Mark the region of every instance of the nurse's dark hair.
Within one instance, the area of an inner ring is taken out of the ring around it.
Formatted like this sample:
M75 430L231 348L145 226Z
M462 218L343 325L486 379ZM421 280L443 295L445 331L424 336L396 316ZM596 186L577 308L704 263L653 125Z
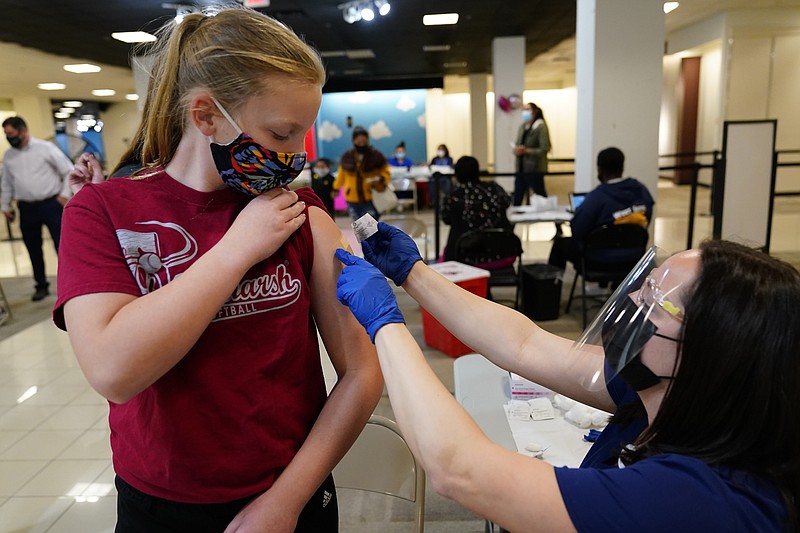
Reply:
M723 467L743 472L775 484L786 502L788 526L793 531L800 527L800 343L800 275L794 267L760 252L732 242L715 240L701 244L701 266L699 274L686 296L685 315L681 332L680 355L672 383L653 422L637 441L635 453L623 453L623 460L631 461L663 453L676 453L697 458L714 467Z

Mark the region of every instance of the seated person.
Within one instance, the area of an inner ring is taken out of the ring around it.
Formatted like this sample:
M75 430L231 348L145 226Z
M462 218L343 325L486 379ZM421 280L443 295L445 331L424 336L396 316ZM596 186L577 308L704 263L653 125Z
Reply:
M554 240L548 263L565 269L567 261L575 262L580 261L583 242L592 230L607 224L637 224L647 227L651 219L654 201L647 188L635 178L623 178L624 154L618 148L610 147L599 152L597 158L597 168L600 185L588 194L582 204L577 208L571 221L572 237L558 237Z
M437 148L437 154L431 159L430 165L447 166L452 167L454 163L453 159L450 155L447 146L444 144L440 144Z
M394 155L388 162L389 166L400 167L405 167L408 171L413 165L412 160L407 158L406 153L405 144L404 141L396 146Z
M430 194L429 207L435 207L435 202L440 196L447 198L452 191L452 182L449 174L442 174L434 171L429 181L430 185ZM445 144L440 144L437 148L437 153L430 162L430 166L442 166L453 167L454 161L450 155L449 150Z
M454 165L455 175L459 185L443 203L442 220L451 226L444 252L444 260L455 260L456 242L465 233L472 230L487 228L512 228L505 214L511 202L507 192L495 182L482 182L479 178L479 164L476 158L469 156L463 156ZM497 264L485 265L490 268L497 268L513 263L515 257L510 257L511 261L501 265ZM507 258L488 258L492 260Z

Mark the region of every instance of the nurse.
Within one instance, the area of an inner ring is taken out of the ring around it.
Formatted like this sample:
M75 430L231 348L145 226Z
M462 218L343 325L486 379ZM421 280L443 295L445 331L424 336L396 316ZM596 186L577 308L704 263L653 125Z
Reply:
M441 277L422 262L414 241L398 230L380 222L378 233L362 244L367 262L339 249L337 256L346 266L338 281L338 298L348 306L376 344L390 399L402 432L438 492L511 531L772 531L797 529L800 494L800 424L800 275L792 266L728 241L708 241L699 248L678 253L656 267L654 249L647 253L577 342L548 333L519 313L469 293ZM456 336L501 367L593 407L616 413L579 468L557 468L492 444L436 377L406 327L384 275L391 278Z

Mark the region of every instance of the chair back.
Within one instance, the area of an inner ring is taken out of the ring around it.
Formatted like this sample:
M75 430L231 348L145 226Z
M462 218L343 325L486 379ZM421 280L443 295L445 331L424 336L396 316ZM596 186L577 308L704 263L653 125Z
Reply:
M348 452L334 469L333 474L337 488L361 490L397 497L415 503L415 531L422 533L424 529L425 473L412 454L396 423L390 419L377 415L372 415L362 432Z
M421 239L424 245L423 258L427 263L428 257L428 247L427 224L421 219L410 216L386 216L381 218L381 221L393 226L399 229L410 236L413 240Z
M520 258L523 252L520 238L509 228L483 228L464 233L455 244L454 260L470 265L479 266L488 270L492 270L492 264L506 258Z
M594 270L608 273L615 272L624 272L623 278L645 253L649 239L649 234L646 228L637 224L608 224L595 229L588 235L584 242L583 257L583 271L590 274Z
M415 178L407 177L397 178L393 177L391 181L393 187L398 198L398 204L397 209L403 211L405 207L412 207L414 214L417 214L417 190Z

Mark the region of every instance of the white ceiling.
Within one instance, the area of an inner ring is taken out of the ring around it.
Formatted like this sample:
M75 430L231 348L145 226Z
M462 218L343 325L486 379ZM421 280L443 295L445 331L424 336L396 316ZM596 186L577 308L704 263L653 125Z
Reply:
M34 95L66 100L89 100L101 102L113 102L124 101L125 94L135 92L133 76L131 69L101 65L101 72L89 74L75 74L63 70L63 65L86 62L84 59L53 55L9 43L0 43L0 71L4 75L0 79L0 99L10 99L16 96ZM68 89L56 91L44 91L36 87L42 82L60 82L66 84ZM91 94L92 89L113 89L118 93L113 97L98 97Z

